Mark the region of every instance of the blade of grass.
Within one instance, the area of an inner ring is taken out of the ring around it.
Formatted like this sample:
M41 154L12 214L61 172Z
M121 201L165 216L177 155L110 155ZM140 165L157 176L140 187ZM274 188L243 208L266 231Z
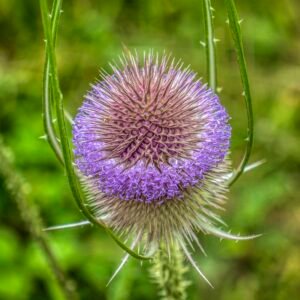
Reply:
M215 44L214 33L213 23L212 16L212 10L211 1L209 0L203 0L203 11L204 17L205 39L206 60L207 74L207 78L209 87L214 91L216 90L217 73L216 62Z
M129 248L101 221L91 214L85 203L82 191L81 192L80 184L75 172L72 161L72 156L70 148L64 114L63 97L60 89L56 63L56 59L54 49L54 44L51 29L51 15L49 15L48 5L46 0L40 0L41 13L42 17L44 31L46 39L46 48L47 58L49 62L49 67L51 75L51 84L53 88L53 99L55 104L59 133L61 142L62 152L69 184L71 190L74 198L82 214L93 224L106 230L119 246L136 259L148 260L150 257L140 255ZM56 9L61 8L61 0L59 0L55 3L58 3ZM56 24L52 25L56 27ZM57 23L58 17L56 21Z
M239 66L241 79L244 91L243 93L247 114L247 130L246 147L245 152L241 161L237 168L234 171L233 175L228 182L229 186L232 186L243 173L250 156L253 144L253 129L254 125L253 116L252 103L246 63L243 45L240 28L238 15L234 0L225 0L228 15L229 23L234 43L235 49L237 54L237 58Z

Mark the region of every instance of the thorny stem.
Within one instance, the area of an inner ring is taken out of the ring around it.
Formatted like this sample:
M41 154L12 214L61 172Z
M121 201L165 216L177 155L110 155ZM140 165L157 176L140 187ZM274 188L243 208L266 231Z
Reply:
M52 102L53 90L52 86L50 83L50 79L51 75L50 70L50 63L48 57L48 53L46 53L46 57L45 62L43 78L43 118L44 128L46 135L47 140L60 163L64 166L64 161L62 151L56 135L54 126L53 122L53 118L51 106ZM61 0L54 0L53 4L53 8L51 14L51 18L50 16L52 26L53 48L55 45L59 18L61 6Z
M237 180L243 173L250 156L253 144L253 136L254 126L252 104L248 75L245 57L243 45L240 28L238 15L234 0L225 0L226 5L228 14L229 24L231 30L234 43L235 49L237 53L237 57L240 70L241 79L244 91L243 94L245 100L245 104L247 113L247 130L246 149L243 157L239 165L235 171L233 175L228 182L229 186L233 185Z
M36 240L47 260L50 268L66 300L76 300L80 298L77 295L75 283L69 279L60 266L51 248L46 235L43 231L42 222L37 209L28 199L28 186L16 171L11 161L12 155L10 151L4 147L1 137L0 138L0 175L4 180L5 186L12 199L16 202L20 214L26 226L32 237Z
M54 48L54 43L50 24L51 16L48 9L47 0L40 0L41 13L46 41L46 48L47 58L51 75L51 83L53 98L56 110L57 119L63 157L70 188L81 213L93 224L101 228L104 228L120 247L137 259L147 260L151 258L140 255L132 250L119 240L119 238L100 220L91 214L85 203L82 191L81 190L79 181L76 175L72 160L72 156L70 148L65 120L65 115L63 101L63 96L60 89L58 75L57 73L56 60ZM53 10L60 8L62 0L58 0L53 3L58 5Z
M43 82L44 91L43 92L43 118L44 128L46 135L47 140L56 156L60 163L63 165L64 163L62 152L55 133L53 124L52 119L50 95L49 86L49 62L50 61L46 60L44 69Z
M186 288L190 283L184 279L184 275L187 271L187 267L184 264L184 257L179 246L174 244L170 249L170 253L169 254L165 246L161 246L153 260L153 265L150 270L150 274L154 281L157 285L159 289L159 294L162 300L183 300L187 299Z
M216 90L217 72L216 62L215 43L214 32L213 21L211 1L209 0L203 0L203 12L204 16L205 38L205 44L206 56L207 78L209 87L214 91Z

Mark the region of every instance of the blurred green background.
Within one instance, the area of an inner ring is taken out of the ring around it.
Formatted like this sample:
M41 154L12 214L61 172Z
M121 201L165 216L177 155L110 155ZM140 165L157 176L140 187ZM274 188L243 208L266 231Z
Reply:
M209 256L195 254L198 263L215 287L214 291L192 270L186 275L192 284L188 289L188 299L246 299L298 299L300 288L300 204L299 199L300 167L300 22L300 4L298 0L273 1L269 0L253 1L236 1L242 20L242 28L252 89L255 118L255 141L252 162L263 158L267 159L267 163L242 177L231 190L226 211L222 215L234 233L265 233L261 238L245 242L222 241L210 236L199 236ZM200 43L204 33L202 13L202 4L200 0L134 0L86 1L73 0L64 2L58 37L58 63L62 89L68 109L74 116L90 83L96 80L100 67L108 68L108 62L116 58L122 51L122 43L141 52L150 48L160 51L166 50L190 65L205 80L205 53ZM44 44L38 1L0 0L0 131L7 145L14 151L17 168L31 186L31 199L36 203L47 226L83 220L73 201L63 172L46 142L38 138L44 134L41 113L42 73L44 54ZM82 299L105 299L114 300L157 299L156 287L150 282L147 265L132 259L108 288L106 284L122 258L123 252L104 232L90 227L53 232L49 234L50 241L61 263L71 277L76 280ZM4 184L0 183L0 299L63 299L59 289L38 246L30 237L24 226L17 208L4 189ZM232 117L231 123L233 127L232 151L234 164L239 161L245 145L246 123L240 80L223 1L213 1L215 9L215 32L217 37L218 82L222 88L221 99Z

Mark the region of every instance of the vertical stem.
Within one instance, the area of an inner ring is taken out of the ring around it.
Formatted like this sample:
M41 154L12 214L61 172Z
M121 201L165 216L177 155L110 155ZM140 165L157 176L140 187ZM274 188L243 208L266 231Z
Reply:
M46 53L46 57L45 61L43 79L43 117L44 129L46 134L47 140L52 149L60 163L64 166L64 161L62 151L59 143L57 138L53 122L52 106L53 89L50 80L50 63L48 57L48 53ZM61 5L61 0L54 0L50 18L51 20L51 26L53 42L53 47L55 46L58 26L58 22L60 13Z
M203 10L204 18L205 36L205 40L206 60L207 74L208 84L210 88L214 91L216 90L217 80L217 74L216 59L215 46L214 31L213 22L211 1L209 0L203 0Z
M184 259L183 255L179 246L174 244L170 248L170 254L167 250L165 246L161 246L159 250L153 260L153 265L150 270L150 274L154 281L157 285L159 289L159 294L161 299L168 300L183 300L187 299L186 288L190 283L184 279L184 275L188 269L184 264Z
M229 180L230 187L241 175L243 173L250 156L253 144L253 137L254 125L252 105L251 95L247 69L244 51L240 28L238 15L234 0L225 0L229 21L229 25L231 30L238 61L240 71L241 79L244 91L243 92L247 114L247 132L246 147L244 155L238 167L234 172L233 176Z
M49 67L49 62L50 61L46 60L44 68L43 83L43 89L44 87L43 96L43 118L44 128L46 135L47 140L49 144L56 156L60 163L63 165L64 163L62 152L60 146L58 142L54 128L52 119L51 104L49 85L49 72L50 74Z
M0 175L4 180L6 188L12 199L15 201L21 216L28 230L33 238L37 241L48 262L50 268L66 300L75 300L79 299L74 282L69 279L61 268L49 243L45 233L42 230L42 222L37 209L28 199L28 190L27 185L15 170L11 161L11 153L4 147L1 137L0 140Z

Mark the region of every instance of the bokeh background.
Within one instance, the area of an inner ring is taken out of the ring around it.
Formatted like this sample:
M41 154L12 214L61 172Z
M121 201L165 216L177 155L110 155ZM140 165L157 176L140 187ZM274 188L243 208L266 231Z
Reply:
M266 159L266 163L257 169L244 175L232 188L226 210L222 215L234 233L246 234L265 233L258 239L243 242L221 241L211 236L199 236L209 256L205 257L199 253L194 254L199 265L216 288L212 290L192 269L186 276L192 283L188 289L188 299L246 299L297 299L300 291L300 203L299 194L300 173L300 38L300 4L298 0L269 0L251 1L236 1L242 20L242 29L252 89L255 118L255 143L251 161ZM205 80L205 53L200 43L204 33L201 0L134 0L86 1L73 0L64 2L58 37L58 63L62 89L68 109L74 116L90 83L96 80L100 67L108 68L108 62L118 57L122 51L122 45L141 51L149 49L171 52L188 64ZM14 151L16 167L31 187L30 198L40 209L45 226L60 224L82 220L72 198L63 172L46 142L38 138L44 134L41 116L42 74L44 54L44 44L38 1L0 0L0 130L5 142ZM137 260L131 260L108 288L106 284L122 258L123 252L103 231L88 227L49 233L49 238L60 263L77 283L82 299L107 299L112 300L157 299L156 287L150 282L147 263L142 266ZM25 228L14 201L10 199L0 179L0 299L20 300L25 299L63 299L42 253ZM222 89L220 96L232 117L231 123L233 127L232 152L234 165L238 163L245 145L246 123L240 80L223 1L213 1L215 9L215 32L217 37L218 84Z

